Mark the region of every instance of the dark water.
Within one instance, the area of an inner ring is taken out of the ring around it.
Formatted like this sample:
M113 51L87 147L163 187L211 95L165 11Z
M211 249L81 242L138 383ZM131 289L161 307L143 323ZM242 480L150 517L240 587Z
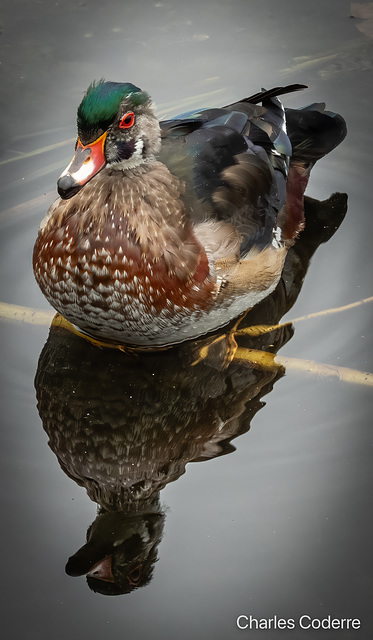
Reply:
M372 371L371 307L369 303L343 312L307 321L257 337L238 334L236 356L228 365L223 359L233 340L222 336L213 343L198 342L167 353L137 357L93 347L61 328L1 321L1 373L2 629L6 639L127 638L264 638L372 638L372 470L372 389L367 385L336 381L297 370L255 366L243 358L253 349L364 371ZM309 204L311 225L287 262L286 283L243 324L269 324L361 300L371 295L371 185L372 28L369 21L351 17L350 3L345 0L193 2L79 2L67 0L54 3L21 0L3 5L1 43L2 99L1 212L1 302L42 309L49 308L32 277L31 256L39 222L55 196L56 179L71 157L74 139L74 112L84 90L93 77L132 82L150 91L163 116L198 106L221 105L265 87L294 82L309 84L308 92L286 98L290 107L325 100L331 109L341 112L349 125L347 141L314 169L307 194L320 202L336 191L348 193L348 212L342 224L344 201L341 197L325 205ZM319 620L327 617L360 619L360 630L301 630L298 620L302 615ZM239 630L236 623L237 616L294 619L296 629ZM69 573L82 573L111 553L115 582L100 583L64 573L67 560ZM89 546L77 556L92 522ZM131 591L123 595L102 595L91 588L109 593Z

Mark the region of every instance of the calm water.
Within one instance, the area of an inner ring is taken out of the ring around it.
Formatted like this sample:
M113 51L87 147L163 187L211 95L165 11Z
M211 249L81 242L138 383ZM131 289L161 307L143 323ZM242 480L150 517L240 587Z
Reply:
M372 372L371 304L336 314L302 322L257 338L242 334L237 337L238 352L229 365L223 359L232 339L204 340L170 352L139 358L93 347L62 328L1 321L1 379L2 623L5 639L137 638L230 640L234 638L372 638L372 387L333 380L293 369L260 368L244 359L252 349ZM335 192L348 193L348 213L335 235L344 214L344 198L308 207L312 224L287 262L286 284L242 325L274 323L372 296L371 119L373 76L372 26L367 19L351 18L350 3L344 0L276 0L216 2L75 1L52 3L21 0L4 3L1 47L3 151L1 157L1 302L48 310L33 278L30 257L39 222L55 196L55 181L72 156L75 110L85 88L94 77L133 82L150 92L164 116L198 106L221 105L265 87L294 82L309 84L309 91L286 98L289 107L325 100L330 108L343 114L349 127L346 142L314 168L307 194L320 202ZM300 630L297 619L301 616L360 619L361 630ZM235 622L239 614L268 619L276 617L295 620L296 630L239 630ZM83 573L106 554L113 554L112 569L116 583L98 584L72 574Z

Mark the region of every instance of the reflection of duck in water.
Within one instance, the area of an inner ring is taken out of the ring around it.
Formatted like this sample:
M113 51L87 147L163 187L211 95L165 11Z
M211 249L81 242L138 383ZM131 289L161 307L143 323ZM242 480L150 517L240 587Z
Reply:
M225 325L269 295L279 282L287 251L303 227L303 195L313 164L337 146L345 136L346 128L342 117L324 110L326 106L318 103L302 109L284 109L276 96L300 89L303 85L292 85L262 92L220 109L203 109L159 123L148 94L131 84L100 81L90 86L78 109L78 137L74 159L58 181L59 199L53 204L42 223L34 250L34 271L38 284L54 308L88 334L99 338L147 348L173 344L198 337Z
M99 514L88 531L86 544L68 560L67 571L70 575L86 574L90 588L108 594L124 593L148 583L151 577L164 524L164 517L159 498L161 489L182 475L188 462L207 460L234 450L231 440L249 429L252 418L263 405L262 398L284 372L278 369L263 371L257 366L233 360L225 367L225 355L229 339L202 339L179 346L167 351L133 355L110 349L101 349L61 327L53 327L40 358L35 382L39 410L50 444L66 474L86 490L89 497L99 505ZM307 200L308 228L288 254L283 277L274 293L249 313L240 325L240 329L255 324L275 324L292 305L300 289L310 257L320 242L328 240L343 219L346 202L345 196L336 194L323 204ZM276 353L292 334L292 327L286 325L255 338L240 332L236 339L240 346ZM209 347L206 359L199 358L201 345Z

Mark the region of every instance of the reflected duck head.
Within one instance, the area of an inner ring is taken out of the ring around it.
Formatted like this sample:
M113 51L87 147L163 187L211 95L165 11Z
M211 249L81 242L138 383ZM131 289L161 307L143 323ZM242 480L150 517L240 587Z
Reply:
M151 581L154 565L157 559L157 549L162 537L164 522L164 515L158 504L153 503L153 511L121 512L101 512L87 531L87 541L68 561L66 567L66 573L71 576L77 576L86 575L87 583L91 590L106 595L118 595L128 593L134 590L147 585Z

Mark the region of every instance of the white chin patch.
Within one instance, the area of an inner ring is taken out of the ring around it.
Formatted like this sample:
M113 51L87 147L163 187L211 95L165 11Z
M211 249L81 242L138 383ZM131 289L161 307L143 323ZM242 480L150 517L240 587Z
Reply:
M92 169L92 160L86 164L82 163L84 164L75 172L70 174L74 180L80 184L84 184L87 180L95 174L95 173ZM69 172L68 169L67 172Z
M134 168L142 164L144 161L142 154L144 143L142 139L138 139L135 144L135 148L134 152L130 158L117 162L108 163L106 166L113 169L118 170L125 170Z

